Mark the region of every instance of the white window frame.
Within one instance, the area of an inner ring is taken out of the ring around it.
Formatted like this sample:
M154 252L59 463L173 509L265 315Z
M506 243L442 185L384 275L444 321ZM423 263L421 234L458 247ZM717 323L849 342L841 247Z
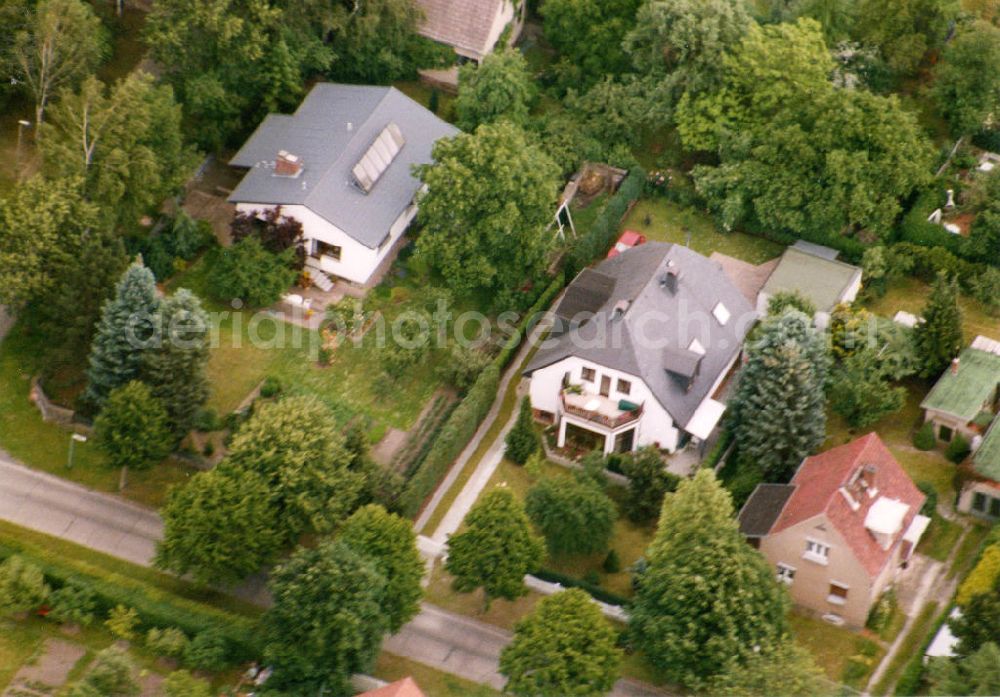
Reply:
M778 581L787 585L792 585L796 571L796 568L788 564L780 562L776 564L777 569L776 576Z
M832 604L841 606L846 605L850 587L849 585L838 581L831 580L829 583L830 586L836 586L844 591L843 597L828 592L827 601Z
M827 565L829 562L830 545L824 542L811 538L807 538L806 543L806 549L803 554L803 558L809 561L823 565Z

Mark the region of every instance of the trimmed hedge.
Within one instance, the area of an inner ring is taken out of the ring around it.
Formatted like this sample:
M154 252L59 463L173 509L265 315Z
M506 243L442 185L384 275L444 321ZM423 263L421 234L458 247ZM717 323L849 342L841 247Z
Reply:
M430 495L473 436L492 406L499 390L501 372L512 360L521 342L528 334L538 315L562 289L565 277L560 273L542 293L521 320L515 340L508 342L490 365L485 368L459 404L450 415L426 455L409 480L400 500L400 509L404 515L411 518L417 515L426 498Z
M597 600L612 605L623 607L628 606L631 601L627 598L614 593L588 581L548 569L543 568L531 573L537 578L552 583L556 583L567 588L578 588L585 591Z
M140 631L144 633L153 628L178 628L191 637L206 631L214 632L225 639L228 650L227 660L232 663L251 660L260 654L256 631L256 623L253 619L179 597L133 578L101 569L91 564L71 564L34 551L30 546L4 541L0 543L0 562L15 553L41 568L53 591L72 583L94 593L97 613L104 616L119 604L134 609L140 618Z
M593 223L590 229L577 240L567 258L567 275L573 276L596 259L604 256L616 238L619 224L631 205L640 198L645 188L646 180L646 172L640 167L634 167L629 173L616 192L608 201L604 209Z

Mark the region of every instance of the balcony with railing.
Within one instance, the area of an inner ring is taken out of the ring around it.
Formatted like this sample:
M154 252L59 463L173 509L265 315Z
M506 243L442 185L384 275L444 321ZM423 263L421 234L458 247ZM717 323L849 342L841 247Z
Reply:
M643 406L623 400L613 399L599 395L575 392L567 390L562 393L563 408L566 413L600 425L608 429L615 430L639 419L643 412Z

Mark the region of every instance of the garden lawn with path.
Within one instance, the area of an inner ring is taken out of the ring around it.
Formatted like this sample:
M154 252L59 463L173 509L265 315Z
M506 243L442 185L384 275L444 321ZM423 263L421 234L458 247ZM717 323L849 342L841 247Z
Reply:
M885 653L884 649L868 631L856 632L843 627L837 627L827 622L792 611L789 615L791 633L796 642L809 652L829 679L836 683L842 683L855 690L861 690Z
M629 229L641 232L650 240L686 244L688 230L691 235L690 248L706 257L716 251L754 264L760 264L781 255L784 245L742 232L721 232L716 226L711 216L694 208L683 207L663 197L640 199L621 224L621 230Z

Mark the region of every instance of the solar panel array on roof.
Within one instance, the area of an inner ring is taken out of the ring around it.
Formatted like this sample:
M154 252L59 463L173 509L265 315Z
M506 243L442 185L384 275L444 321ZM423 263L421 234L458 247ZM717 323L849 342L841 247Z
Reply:
M357 164L352 168L352 173L359 187L366 193L370 192L378 180L399 153L404 145L405 140L399 128L394 122L390 122L381 132Z

